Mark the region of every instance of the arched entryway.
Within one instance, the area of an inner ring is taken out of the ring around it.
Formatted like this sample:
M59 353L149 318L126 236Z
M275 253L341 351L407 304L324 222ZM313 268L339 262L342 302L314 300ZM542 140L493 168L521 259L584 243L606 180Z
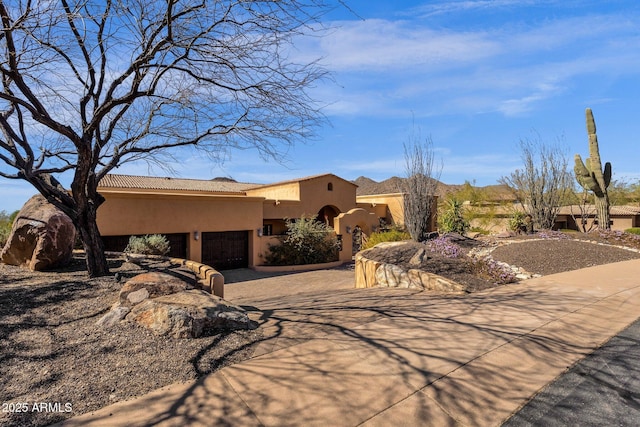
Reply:
M326 205L320 209L316 217L318 221L322 222L331 227L334 227L334 220L340 213L339 209L334 206Z

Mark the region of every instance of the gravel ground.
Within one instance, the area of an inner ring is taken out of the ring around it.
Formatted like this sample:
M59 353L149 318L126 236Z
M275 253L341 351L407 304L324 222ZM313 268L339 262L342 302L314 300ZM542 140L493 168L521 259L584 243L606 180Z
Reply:
M122 284L114 276L87 280L82 259L75 259L73 265L65 271L34 273L15 267L0 264L0 405L0 426L43 426L123 400L130 399L171 383L187 381L252 356L252 346L261 339L261 330L231 332L193 340L160 337L137 325L123 322L109 329L100 329L94 324L116 300ZM111 271L117 272L124 278L149 270L170 268L162 263L141 266L111 259ZM42 411L36 410L41 402L54 405ZM190 274L176 269L175 274Z
M491 254L494 259L513 265L519 266L529 272L542 275L546 275L610 263L640 258L640 253L606 245L572 240L557 240L546 239L542 240L526 240L496 248Z
M34 273L15 267L0 264L0 420L0 426L43 426L120 401L130 399L171 383L187 381L251 357L255 346L263 338L260 330L232 332L193 340L160 337L134 324L122 323L110 329L100 329L94 324L114 303L125 279L144 271L170 269L169 264L151 263L140 266L116 258L110 259L111 270L122 276L119 282L114 276L87 280L82 259L76 258L71 266L63 271ZM640 253L576 240L558 239L535 240L530 237L516 237L517 243L505 244L504 240L489 238L459 240L465 251L477 245L496 246L491 255L496 259L543 275L640 257ZM447 261L441 260L430 267L445 277L462 280L458 266ZM588 240L640 248L640 238L629 242L622 242L615 236L588 236ZM465 272L471 290L493 285ZM34 411L34 404L49 403L46 411ZM186 272L174 268L174 273L193 280Z

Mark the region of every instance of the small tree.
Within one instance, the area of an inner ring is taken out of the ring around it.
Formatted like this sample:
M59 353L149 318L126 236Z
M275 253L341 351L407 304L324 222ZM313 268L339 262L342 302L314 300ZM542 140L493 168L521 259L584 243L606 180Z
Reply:
M589 218L594 216L596 213L590 195L587 190L583 190L580 194L574 194L572 197L573 201L578 200L574 203L571 203L570 210L570 214L578 228L578 231L585 233L592 231L597 225L596 221L589 222Z
M418 242L426 240L428 234L431 230L430 223L432 213L435 213L435 207L436 194L441 168L434 165L435 161L432 141L429 137L423 141L412 134L408 143L404 144L404 153L406 178L401 181L400 190L403 194L403 207L405 227L413 240Z
M547 145L538 138L533 140L525 139L520 141L521 157L524 167L515 171L511 175L501 178L499 182L508 186L524 209L532 218L540 229L551 229L562 205L567 198L571 188L571 177L568 171L568 163L565 151L558 145Z

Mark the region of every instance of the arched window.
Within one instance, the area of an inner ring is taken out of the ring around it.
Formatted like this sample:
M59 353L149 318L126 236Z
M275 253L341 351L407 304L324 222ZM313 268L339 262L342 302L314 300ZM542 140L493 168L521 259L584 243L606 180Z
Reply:
M327 187L328 191L333 191L333 184L330 182L329 182Z

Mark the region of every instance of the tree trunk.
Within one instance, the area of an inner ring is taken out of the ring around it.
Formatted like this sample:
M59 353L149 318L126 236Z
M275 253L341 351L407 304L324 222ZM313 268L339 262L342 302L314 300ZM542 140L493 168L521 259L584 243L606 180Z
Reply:
M597 213L598 223L598 229L603 230L611 230L610 219L609 204L608 195L605 193L603 197L595 197L595 204Z
M79 214L76 226L86 254L86 264L89 277L96 277L108 275L110 274L105 254L104 247L96 222L96 213L95 209L90 208Z

